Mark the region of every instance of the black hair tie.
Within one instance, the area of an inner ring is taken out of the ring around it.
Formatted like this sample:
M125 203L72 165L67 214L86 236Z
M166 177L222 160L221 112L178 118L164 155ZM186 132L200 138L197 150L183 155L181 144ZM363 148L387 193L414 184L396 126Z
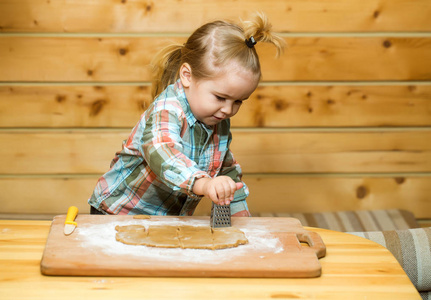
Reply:
M246 45L250 48L253 48L256 43L257 43L252 35L249 39L245 39L245 41Z

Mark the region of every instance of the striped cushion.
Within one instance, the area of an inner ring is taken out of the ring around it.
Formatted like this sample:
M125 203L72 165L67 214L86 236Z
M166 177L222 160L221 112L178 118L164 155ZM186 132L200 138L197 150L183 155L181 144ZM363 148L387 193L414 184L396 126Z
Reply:
M353 232L352 234L366 238L382 245L388 249L397 259L412 282L421 294L424 299L429 299L431 288L431 227L427 228L420 228L405 230L374 232Z
M424 300L431 300L431 255L430 251L431 243L431 228L421 228L417 222L414 215L408 211L396 209L388 210L368 210L329 212L315 213L266 213L252 214L253 216L270 217L291 217L299 219L304 226L316 227L351 233L374 241L386 247L397 259Z
M415 228L420 228L420 226L411 212L397 209L391 209L387 210L369 210L347 211L333 212L311 213L269 213L251 214L254 216L258 215L262 217L276 216L277 217L291 217L299 219L304 227L305 226L329 229L343 232L364 231L376 231L401 230Z

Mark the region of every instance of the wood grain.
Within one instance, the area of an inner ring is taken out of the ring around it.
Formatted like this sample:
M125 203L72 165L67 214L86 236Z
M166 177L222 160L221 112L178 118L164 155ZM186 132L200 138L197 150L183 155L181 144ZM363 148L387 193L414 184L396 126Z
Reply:
M232 217L232 226L245 234L247 243L223 251L195 249L164 249L151 247L118 245L115 234L116 225L128 225L135 220L129 215L100 216L88 215L78 215L76 220L78 227L70 238L64 234L65 215L54 217L41 262L41 272L45 275L86 276L132 276L155 277L223 277L246 278L303 278L318 277L322 274L319 259L326 255L326 248L319 235L303 228L299 220L292 218L250 218ZM151 227L164 226L177 227L184 226L205 226L209 232L210 217L151 216L151 218L141 222L151 232ZM88 241L88 237L101 238L102 245L95 245ZM267 243L274 242L274 237L279 244L271 246L260 242L263 237ZM308 242L308 246L301 246L300 242ZM89 231L98 236L89 235ZM169 240L169 233L164 235ZM99 230L104 227L108 230ZM94 228L100 228L96 232ZM166 259L167 255L172 259ZM261 236L264 231L265 237Z
M417 218L428 218L431 210L431 204L427 199L431 189L430 185L431 177L417 177L410 175L395 177L384 176L380 177L373 177L356 175L351 177L340 175L328 177L323 175L312 176L308 175L303 176L282 174L278 175L267 175L245 174L243 179L250 189L250 195L247 199L250 211L257 214L265 212L280 213L286 212L291 213L311 213L327 211L339 211L385 209L399 208L413 212ZM196 211L196 215L204 215L210 213L210 200L200 202Z
M431 192L431 176L416 176L407 174L371 176L362 175L309 175L281 174L277 175L263 174L245 174L243 178L250 190L250 195L247 200L251 213L277 212L282 213L333 211L348 210L379 209L389 209L396 208L409 210L418 218L428 218L431 210L431 204L428 200ZM5 198L1 212L11 216L19 214L49 215L64 214L71 205L77 206L80 212L85 214L89 213L88 199L91 195L99 175L79 176L44 176L4 177L0 178L0 189ZM209 215L211 209L210 200L205 198L201 201L196 210L195 215ZM21 201L12 201L19 198Z
M113 85L109 86L84 86L0 86L0 127L47 127L51 128L74 127L119 127L132 128L138 121L141 115L150 104L150 86L146 85L134 86L119 86Z
M274 0L269 3L261 0L155 1L138 0L92 1L2 0L0 6L0 180L2 206L0 216L8 212L21 214L63 212L69 204L78 202L88 209L85 203L98 175L106 171L113 156L150 102L148 64L158 49L172 42L183 42L192 31L205 22L221 18L234 20L247 19L253 11L262 10L267 14L276 31L282 34L288 45L281 59L275 59L273 47L259 43L257 47L263 70L263 83L233 119L232 125L236 128L233 149L250 181L251 203L257 212L280 207L289 211L391 208L407 208L423 218L430 218L428 179L431 173L430 143L431 113L431 2L427 0L354 0L332 1L310 0ZM280 291L274 298L292 297ZM310 194L320 200L316 203L309 199ZM282 195L290 201L279 200L276 195ZM301 201L291 200L293 195Z
M200 25L213 19L230 19L236 21L240 18L247 19L252 12L264 10L274 25L275 30L285 32L322 32L333 31L337 32L426 31L431 29L431 22L429 16L431 12L431 6L428 0L407 1L403 0L388 0L384 1L372 0L365 1L357 0L345 0L341 2L310 0L305 1L295 0L273 0L270 5L263 5L261 0L241 0L237 1L219 0L206 1L204 6L200 0L184 1L167 0L149 1L107 1L99 0L87 1L79 0L62 2L38 0L2 0L0 4L0 31L9 32L160 32L190 32Z
M388 85L384 86L350 85L305 86L299 85L281 85L261 85L244 104L239 112L232 120L232 126L253 128L264 127L348 127L371 126L431 126L431 85ZM0 86L0 127L46 127L51 128L76 127L115 127L132 128L151 102L150 85L108 85L101 86L76 85Z
M275 59L275 50L269 45L264 44L256 46L261 58L263 81L287 81L298 80L302 81L371 80L431 80L431 38L426 37L290 37L285 39L288 46L282 58ZM0 36L0 81L48 81L61 82L82 81L86 82L99 81L126 81L139 82L151 80L148 66L155 52L165 45L175 42L182 43L186 38L169 37L64 37Z
M233 131L232 151L246 173L269 173L374 172L431 172L431 130L393 131L388 130L374 131L336 132L330 131L314 132L267 130L252 131L239 129ZM106 172L116 151L121 150L121 142L128 137L130 131L106 131L102 130L84 131L75 130L67 131L0 131L0 144L8 146L0 148L0 174L94 174Z
M184 278L150 278L110 277L77 277L45 276L41 275L39 266L51 223L46 221L0 221L0 285L3 300L20 299L65 299L101 299L105 300L126 298L132 300L145 298L162 299L236 299L274 299L299 297L317 299L349 299L353 295L359 298L376 299L422 299L396 260L387 249L371 241L350 234L320 229L314 229L322 238L327 248L328 256L320 260L323 272L322 277L303 279L250 279L240 278L236 279Z
M257 173L312 172L310 173L329 172L392 172L396 171L405 172L428 172L431 167L431 138L429 130L421 131L374 131L370 132L364 131L349 132L323 131L300 132L242 131L234 131L234 141L232 145L232 151L243 167L244 172Z

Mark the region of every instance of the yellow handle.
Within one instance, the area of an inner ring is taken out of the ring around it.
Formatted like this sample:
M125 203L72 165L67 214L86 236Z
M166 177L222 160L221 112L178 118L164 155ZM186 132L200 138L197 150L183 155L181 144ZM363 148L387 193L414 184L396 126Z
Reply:
M77 225L76 221L75 223L74 221L78 213L78 208L74 206L72 206L68 208L67 216L66 217L65 224Z

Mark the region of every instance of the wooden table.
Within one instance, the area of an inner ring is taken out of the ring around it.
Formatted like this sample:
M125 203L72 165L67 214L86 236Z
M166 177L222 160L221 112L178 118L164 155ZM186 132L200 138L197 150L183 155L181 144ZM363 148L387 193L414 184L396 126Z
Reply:
M40 262L51 223L50 221L14 221L2 220L0 224L0 299L101 299L105 300L114 299L227 299L362 299L421 299L418 293L399 264L387 249L371 241L345 233L313 228L308 229L318 232L327 246L327 255L320 260L322 267L322 276L318 278L298 279L192 278L99 277L78 277L44 276L40 273Z

